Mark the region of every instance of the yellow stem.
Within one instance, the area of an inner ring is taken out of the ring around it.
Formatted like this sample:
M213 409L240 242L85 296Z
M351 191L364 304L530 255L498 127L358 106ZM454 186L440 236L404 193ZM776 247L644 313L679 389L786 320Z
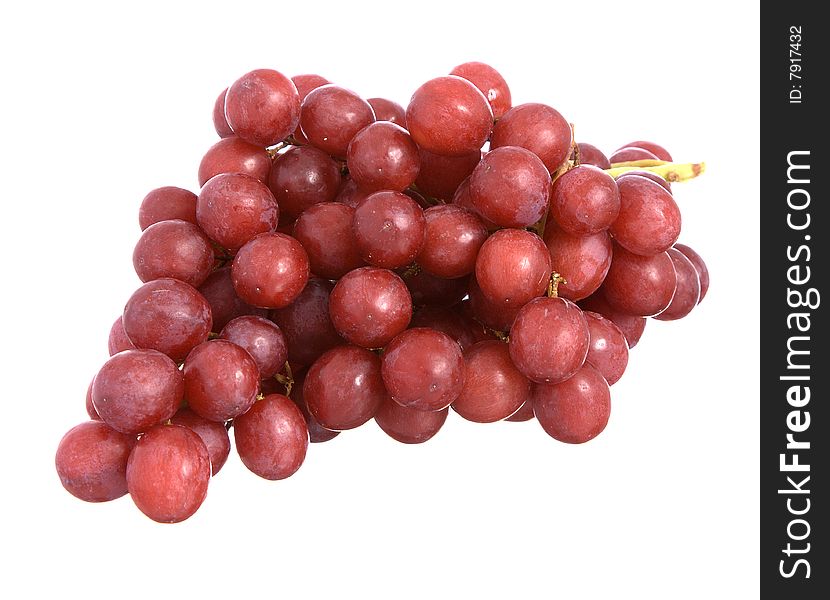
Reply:
M623 163L614 163L606 172L613 177L616 178L626 172L635 171L647 171L658 175L667 181L672 182L680 182L695 178L705 171L705 163L675 163L662 161L648 160L643 160L639 161L630 161Z

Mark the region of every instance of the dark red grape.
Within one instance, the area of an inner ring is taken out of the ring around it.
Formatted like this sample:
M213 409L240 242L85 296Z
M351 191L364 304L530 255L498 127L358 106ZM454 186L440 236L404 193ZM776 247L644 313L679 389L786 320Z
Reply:
M299 97L301 103L312 90L332 82L323 77L315 74L300 74L291 78L297 89ZM296 142L300 144L307 144L308 140L303 134L299 122L293 134L293 136Z
M405 109L399 104L393 101L383 98L370 98L366 101L372 106L377 121L388 121L406 128L406 118Z
M416 259L421 268L435 276L443 278L457 278L473 273L478 252L487 237L487 230L479 217L470 211L455 205L449 204L431 207L424 211L425 225L425 241L422 249Z
M492 150L486 154L471 175L469 192L471 201L477 212L490 221L502 227L526 227L538 222L547 212L551 183L550 174L540 159L533 153L523 148L515 146L504 146Z
M572 375L583 365L589 348L590 336L586 321L580 309L570 301L562 298L545 298L535 299L523 307L518 313L510 331L509 347L510 355L518 370L533 382L550 384L565 380Z
M619 150L631 147L640 148L652 153L654 155L660 160L671 162L673 160L671 154L663 147L655 143L641 140L637 140L624 145Z
M310 144L335 157L345 158L349 144L355 135L364 127L375 121L375 116L371 106L354 92L334 85L325 85L310 91L302 103L300 123L303 132Z
M403 406L419 410L436 411L446 408L455 400L461 392L465 377L464 359L459 345L449 336L433 329L425 328L413 328L405 331L394 338L387 346L382 356L382 370L383 380L393 400Z
M700 295L698 303L702 301L708 290L710 280L708 268L700 255L694 250L688 246L683 244L675 244L674 248L683 253L693 264L698 274L700 285Z
M294 225L293 235L302 245L308 255L311 272L321 277L334 280L338 279L350 271L366 265L359 250L352 226L355 209L337 202L329 202L312 205L302 213Z
M206 419L218 422L223 422L245 413L253 404L259 389L259 372L255 361L250 354L238 345L222 339L215 339L198 345L187 357L183 367L185 394L189 407L195 412Z
M612 164L643 160L658 160L657 156L648 150L642 148L629 146L616 151L608 158Z
M423 306L414 313L410 327L424 327L433 329L443 332L456 341L463 351L470 347L479 340L476 334L475 322L471 322L470 318L462 314L456 307L448 308L429 306Z
M560 441L573 444L587 442L601 433L607 424L611 409L609 386L599 372L587 363L567 380L551 385L535 385L532 391L533 407L536 418L550 436Z
M491 235L481 247L476 263L475 274L476 280L483 293L491 302L520 307L544 292L548 284L551 272L551 256L542 239L528 231L513 229L502 229Z
M309 434L309 441L312 443L322 443L333 439L338 436L340 432L331 430L324 427L318 422L310 412L304 398L303 390L306 374L306 370L298 374L294 373L294 383L289 397L296 404L303 414L305 419ZM265 393L265 384L263 381L263 393Z
M240 298L249 304L266 308L282 308L291 303L304 288L309 277L309 263L307 254L300 243L292 237L278 233L263 233L252 239L239 250L232 263L232 275L234 287Z
M344 178L343 182L334 201L336 202L344 204L352 208L356 208L370 195L375 192L366 192L359 189L354 181L350 178Z
M479 150L489 137L493 123L493 113L487 100L475 86L465 79L454 76L447 76L433 79L420 86L413 95L407 108L406 117L407 127L418 146L432 153L450 156L460 156Z
M418 148L407 131L400 126L386 121L379 121L370 124L358 132L349 143L347 154L347 164L350 176L361 189L368 191L390 190L403 191L414 182L418 174L420 162Z
M466 378L461 393L452 405L453 409L464 418L470 421L482 423L496 422L512 415L522 406L529 397L531 383L515 366L511 360L508 345L498 340L480 341L465 351L464 355L466 371Z
M263 147L251 144L237 137L233 136L222 139L211 147L205 154L200 163L198 173L199 186L202 186L214 176L225 173L240 173L248 175L262 182L267 183L272 162L270 157Z
M591 312L584 312L590 335L590 344L586 360L590 364L600 372L610 386L617 382L623 374L628 364L629 349L625 336L618 326L608 319L597 313Z
M211 474L210 457L207 449L198 434L186 427L175 425L159 425L148 431L139 439L130 455L127 465L126 476L129 493L138 508L147 516L155 521L163 523L174 523L183 521L193 515L205 499Z
M448 201L452 200L456 191L461 183L471 174L481 159L481 151L477 149L458 156L445 156L427 151L419 147L420 169L415 184L420 192L430 197Z
M100 416L94 406L92 398L92 390L94 382L94 377L93 377L87 389L85 401L85 408L88 415L90 419L97 421L102 421Z
M127 336L123 326L122 316L119 316L113 324L110 330L108 340L108 350L110 357L124 350L132 349L136 348Z
M437 411L424 411L402 406L391 399L387 399L377 411L374 418L379 427L389 436L399 442L409 444L417 444L425 442L432 438L439 431L446 421L449 409L447 408Z
M231 251L237 250L256 235L274 230L278 223L279 209L273 196L265 184L247 175L235 173L218 175L209 180L200 192L197 204L197 220L199 225L207 235L221 246Z
M492 301L483 293L475 278L471 278L469 286L469 299L471 307L471 311L475 318L484 325L497 331L505 332L509 331L518 312L522 305L515 303L512 304Z
M412 316L412 301L406 286L400 277L388 270L371 267L365 267L352 271L339 280L331 293L329 307L332 323L339 334L351 343L368 348L377 348L385 346L390 340L406 328Z
M233 429L236 449L244 465L254 473L268 480L279 480L287 478L297 471L304 461L309 443L307 426L301 411L288 397L280 394L270 394L259 401L247 412L234 420Z
M300 114L300 99L296 88L292 81L279 72L268 69L258 69L244 75L229 87L225 101L225 113L228 124L237 136L253 144L264 147L273 145L284 140L296 129Z
M143 432L173 416L181 403L184 392L183 377L177 366L170 358L155 350L136 350L122 352L112 356L95 376L92 389L92 399L94 407L104 422L115 430L132 435Z
M678 249L671 248L666 252L672 260L677 278L677 283L674 295L668 307L654 318L659 320L670 321L682 318L689 314L698 303L700 297L701 287L698 273L694 265L687 256Z
M172 424L186 427L197 434L205 445L209 455L212 475L216 475L225 463L230 453L230 441L227 429L223 423L207 420L188 408L181 408L171 419Z
M325 428L338 431L356 428L372 418L381 404L388 397L381 374L381 359L369 350L350 345L336 347L326 352L308 369L303 387L303 397L310 413Z
M225 99L227 92L227 88L225 88L215 100L213 111L213 121L214 127L218 135L222 138L226 138L234 135L233 131L228 124L225 115Z
M479 62L467 62L453 68L450 74L464 78L473 83L476 87L485 97L490 105L494 119L498 119L512 107L511 93L507 83L499 72L489 65Z
M306 209L316 204L334 200L338 192L341 182L340 166L324 152L312 146L293 147L278 156L273 163L268 184L279 206L281 212L289 218L296 218Z
M393 191L379 191L369 196L355 209L352 225L357 245L364 260L374 266L391 269L406 266L414 260L424 245L426 224L422 208L408 196L402 193Z
M285 337L279 327L270 320L255 316L240 316L227 323L220 333L220 338L227 340L239 346L248 352L255 361L262 379L272 377L283 368L287 359L287 347Z
M610 227L610 232L618 243L632 253L648 256L664 252L674 244L679 236L681 228L681 218L680 211L671 194L655 183L643 177L626 177L619 179L617 183L620 193L620 210L617 218Z
M196 224L196 211L197 197L194 193L184 189L172 186L167 186L152 190L143 198L139 211L139 224L142 231L154 223L167 220L180 219Z
M556 179L551 190L550 214L562 229L572 234L583 235L591 234L607 229L616 220L620 210L620 193L616 183L612 177L600 169L590 165L580 165L568 171Z
M610 267L612 259L612 241L606 230L583 236L568 233L559 228L554 221L550 220L545 224L544 239L551 256L551 268L566 279L558 285L559 295L575 302L595 292L602 284Z
M593 165L601 169L611 169L611 164L605 154L595 146L588 143L581 142L577 144L579 151L579 164Z
M671 257L665 252L650 256L642 256L627 251L616 243L614 247L612 263L601 289L605 298L611 307L623 313L639 316L653 316L665 310L669 305L675 292L677 278Z
M547 105L535 103L528 103L516 106L507 111L494 127L490 142L491 149L506 146L519 146L531 151L539 157L552 174L567 160L571 153L572 135L571 127L558 111Z
M208 237L195 224L181 220L170 220L156 223L146 229L136 245L133 254L133 265L140 279L144 282L165 277L177 279L196 287L202 284L211 272L214 264L214 249Z
M213 329L218 332L231 320L237 317L245 315L267 316L267 310L254 307L246 303L237 295L233 285L230 265L218 269L211 273L198 290L210 305L213 318Z
M591 311L600 314L611 321L618 326L625 336L629 349L634 348L641 337L647 322L646 318L623 313L611 307L601 293L597 292L579 303L579 306L585 311Z
M202 295L192 286L174 279L163 278L146 283L133 293L125 307L123 315L123 324L126 334L137 348L147 348L161 351L175 361L180 361L197 345L207 339L212 327L212 318L210 306Z
M468 277L449 279L436 277L424 270L420 270L413 274L406 274L404 281L410 293L413 306L449 307L458 304L467 295Z
M530 396L527 401L512 415L506 418L505 421L514 422L525 422L534 419L533 406L533 402Z
M667 192L672 193L671 184L665 179L656 173L646 170L632 169L634 170L627 171L617 176L616 181L618 182L625 178L632 177L644 177L656 183L665 189Z
M135 442L135 436L118 432L101 421L88 421L74 427L64 435L58 446L55 458L55 466L63 487L75 497L88 502L103 502L115 499L127 494L126 468L129 456Z

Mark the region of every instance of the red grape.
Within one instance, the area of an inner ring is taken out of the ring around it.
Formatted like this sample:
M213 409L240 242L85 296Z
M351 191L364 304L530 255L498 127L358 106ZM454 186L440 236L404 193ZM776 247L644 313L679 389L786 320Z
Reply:
M640 148L652 153L654 155L660 160L671 162L673 160L671 154L663 147L655 143L647 141L637 140L624 145L619 150L632 147Z
M253 144L264 147L273 145L287 138L297 127L300 114L300 99L296 88L292 81L277 71L266 69L258 69L244 75L229 87L225 100L225 113L228 124L237 136Z
M235 419L233 428L235 445L243 464L254 473L268 480L279 480L287 478L297 471L304 461L309 443L307 426L301 411L288 397L280 394L270 394L259 401L247 412Z
M572 234L583 235L591 234L607 229L616 220L620 210L620 193L616 183L612 177L600 169L590 165L580 165L561 175L553 184L551 196L550 214L562 229Z
M202 284L211 272L214 264L214 250L208 237L194 224L180 220L170 220L156 223L146 229L136 245L133 254L133 265L141 281L145 282L165 277L177 279L196 287Z
M445 278L457 278L473 273L478 252L487 237L487 230L479 217L464 208L450 204L434 206L424 211L425 225L425 240L424 245L416 260L423 269L435 276Z
M629 349L634 348L640 339L646 325L647 319L643 317L626 314L615 309L610 306L602 293L598 292L579 302L579 306L585 311L591 311L600 314L618 326L625 336Z
M108 350L110 357L124 350L135 349L135 345L131 342L124 330L122 316L119 316L113 324L110 330L108 340Z
M418 148L407 131L400 126L386 121L379 121L370 124L359 131L349 143L347 154L347 164L350 176L361 189L368 191L392 190L402 191L411 185L418 175L420 162Z
M235 136L234 136L225 138L214 144L206 153L200 163L198 173L199 186L203 185L214 176L225 173L240 173L248 175L262 182L267 183L272 162L270 157L263 147L251 144Z
M467 62L453 68L450 74L466 79L475 85L488 101L492 110L494 119L499 119L512 106L511 95L508 85L499 72L489 65L479 62Z
M356 208L370 195L375 192L366 192L359 189L354 181L350 178L346 177L343 182L334 201L340 203L344 204L352 208Z
M620 312L638 316L654 316L668 307L675 292L677 278L671 257L665 252L650 256L643 256L634 254L615 244L614 246L612 263L601 289L609 305Z
M102 421L100 416L94 406L92 398L92 392L94 381L94 376L88 386L86 394L85 403L85 408L88 415L90 419L97 421Z
M309 277L309 263L308 256L300 243L292 237L278 233L263 233L252 239L239 250L232 263L232 275L234 288L241 299L249 304L266 308L281 308L291 303L304 288Z
M332 82L321 76L314 74L300 74L291 78L297 89L299 97L301 103L312 90ZM303 134L299 122L293 134L295 141L300 144L305 144L309 142Z
M383 98L370 98L366 101L372 106L377 121L388 121L406 128L406 118L405 109L399 104L393 101Z
M611 169L611 164L605 154L595 146L588 143L581 142L577 144L579 151L579 164L588 165L593 165L601 169Z
M308 255L311 273L327 279L338 279L350 271L366 264L359 251L352 226L354 209L337 201L312 205L300 215L294 226L293 235L302 245Z
M478 149L456 156L445 156L427 151L419 147L420 169L415 184L421 192L427 196L447 201L452 200L455 193L462 181L469 177L481 159L481 153Z
M335 199L341 183L340 166L324 152L312 146L293 147L281 154L274 160L268 183L282 213L290 218L295 218L308 208L318 203L329 202Z
M605 231L583 236L568 233L559 228L555 222L549 220L546 224L544 234L545 243L550 253L552 270L563 276L566 281L559 284L559 295L573 301L583 299L596 291L603 283L612 261L612 243L609 234Z
M646 170L633 169L633 170L627 171L617 176L616 180L618 183L625 178L632 177L644 177L656 183L665 189L667 192L672 193L671 184L665 179L656 173Z
M92 399L94 407L102 420L115 430L128 434L138 434L172 417L183 399L184 385L182 374L172 360L158 351L135 349L119 353L110 358L96 375L92 387Z
M475 278L471 278L469 286L469 297L472 313L476 319L486 326L495 330L503 332L509 331L518 312L522 305L515 303L512 304L492 301L483 293Z
M513 107L498 121L493 129L490 144L491 149L506 146L519 146L531 151L539 157L552 174L567 160L571 153L572 135L571 127L558 111L547 105L536 103L528 103Z
M525 422L534 418L532 397L529 397L527 401L512 415L506 418L505 421L514 422Z
M355 135L364 127L375 121L375 116L371 106L354 92L334 85L324 85L311 91L303 101L300 122L303 133L312 145L335 157L345 158L349 144Z
M214 127L218 135L222 138L226 138L234 135L233 131L228 124L225 115L225 99L228 88L225 88L215 100L213 111L213 121Z
M88 502L103 502L116 499L127 493L126 471L128 458L135 442L135 436L125 434L117 431L100 421L88 421L74 427L65 434L59 443L55 458L55 466L63 487L75 497Z
M528 231L513 229L502 229L491 235L482 246L476 261L475 276L478 284L484 294L491 302L520 307L544 292L548 284L551 272L551 256L542 239Z
M433 79L425 83L415 91L407 108L406 117L407 127L418 146L432 153L450 156L460 156L479 150L489 137L493 123L493 113L487 100L475 86L465 79L454 76L447 76Z
M583 365L589 348L590 336L587 324L581 310L570 301L562 298L545 298L535 299L523 307L518 313L510 331L509 347L510 355L518 370L533 382L550 384L565 380L572 375Z
M600 372L610 386L617 382L623 374L628 364L628 344L622 331L610 320L597 313L591 312L584 312L590 335L590 344L586 360L590 364Z
M447 308L431 306L422 306L413 316L410 327L425 327L437 330L446 334L457 342L463 351L479 341L475 332L475 322L473 322L456 308Z
M339 334L351 343L368 348L377 348L385 346L390 340L406 328L412 316L412 301L405 284L397 275L388 270L371 267L364 267L350 272L338 281L331 293L329 307L332 323Z
M215 339L198 345L187 357L183 367L185 394L190 408L199 415L211 421L224 422L246 412L253 404L259 389L259 372L256 363L249 353L239 346L224 339Z
M546 432L553 438L563 442L575 444L587 442L601 433L607 424L610 413L610 393L608 385L600 373L592 365L586 364L571 377L555 385L535 385L532 391L533 405L535 416Z
M139 211L139 224L142 231L154 223L167 220L180 219L196 224L196 211L197 197L194 193L184 189L172 186L167 186L152 190L143 198Z
M642 148L629 146L616 151L609 157L610 163L615 164L625 162L644 160L658 160L657 156L648 150Z
M207 449L198 434L188 428L177 425L159 425L150 430L138 440L130 455L127 465L126 476L129 493L138 508L147 516L155 521L163 523L174 523L183 521L193 515L205 499L211 474L210 457Z
M666 252L672 260L677 278L676 290L669 306L659 314L655 316L656 319L666 321L676 320L684 317L689 314L699 301L701 288L699 276L693 264L687 256L678 249L671 248Z
M405 266L411 263L419 253L424 244L426 224L422 208L413 200L403 193L392 191L379 191L369 196L355 209L352 224L357 246L364 260L374 266L391 269Z
M411 295L413 306L423 306L446 307L453 306L461 302L468 292L468 277L449 279L436 277L424 270L420 270L415 274L406 274L404 281Z
M227 323L220 333L220 338L230 341L248 352L254 360L258 368L261 379L273 377L283 368L287 359L287 349L285 337L279 327L270 320L255 316L240 316Z
M213 318L213 329L218 332L231 320L237 317L245 315L267 316L267 310L254 307L246 303L237 295L233 285L230 265L215 270L198 289L210 306Z
M631 252L647 256L664 252L674 244L679 236L681 227L681 217L679 209L671 194L655 183L643 177L626 177L618 180L620 195L620 208L619 215L610 228L610 232L618 243Z
M419 410L436 411L446 408L455 400L461 392L465 377L464 359L459 345L449 336L433 329L423 328L413 328L400 333L387 346L382 356L382 370L383 380L393 400L403 406Z
M445 408L438 411L424 411L402 406L391 399L387 399L380 407L376 413L374 418L379 427L389 436L399 442L409 444L417 444L425 442L432 438L439 431L446 421L449 409Z
M223 423L207 420L188 408L181 408L171 419L172 424L186 427L196 433L201 439L205 445L209 455L212 475L216 475L225 463L229 455L230 449L230 441L227 429Z
M320 443L332 440L339 435L340 432L331 430L324 427L318 422L310 412L304 398L303 389L306 376L305 371L297 375L295 372L294 379L294 383L289 397L296 404L303 414L305 419L309 434L309 441L312 443ZM263 393L265 393L265 382L263 382Z
M698 274L700 285L700 295L698 303L702 301L708 290L710 280L708 268L700 255L694 250L688 246L683 244L675 244L674 248L683 253L693 264Z

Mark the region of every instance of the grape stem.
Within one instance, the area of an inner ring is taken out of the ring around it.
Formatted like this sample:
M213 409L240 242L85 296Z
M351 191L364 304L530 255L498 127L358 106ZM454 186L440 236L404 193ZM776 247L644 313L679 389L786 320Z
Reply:
M552 272L550 278L548 286L546 295L550 298L558 298L558 286L561 284L567 284L567 281L557 272Z
M689 180L694 178L705 172L705 163L677 163L648 159L645 160L629 161L612 164L610 169L604 170L615 179L624 173L631 171L647 171L658 175L669 182L680 182Z
M274 377L278 382L285 386L285 395L290 396L295 382L294 381L292 370L289 363L286 361L284 368L285 374L277 373Z

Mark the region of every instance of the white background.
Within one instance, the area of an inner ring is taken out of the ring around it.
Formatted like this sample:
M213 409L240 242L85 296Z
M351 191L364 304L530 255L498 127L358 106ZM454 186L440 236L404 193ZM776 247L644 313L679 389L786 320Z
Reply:
M0 27L3 284L2 400L6 425L0 437L2 546L0 597L165 598L169 597L550 598L753 598L758 592L759 188L758 8L755 2L547 2L453 3L272 2L139 3L134 9L114 8L120 3L16 3L4 9ZM658 141L682 161L707 160L706 176L674 188L685 219L682 237L708 260L713 285L704 303L684 322L650 323L622 381L612 388L613 412L607 431L587 445L571 447L550 439L535 422L473 425L451 414L445 429L425 446L406 447L389 439L373 423L311 448L302 470L285 482L260 481L232 455L196 516L177 526L156 525L138 512L127 497L105 505L84 504L63 491L53 468L54 451L62 433L85 418L84 395L88 382L106 358L107 329L139 282L131 267L132 247L139 235L137 208L147 190L165 184L195 189L200 156L215 140L210 114L217 92L247 70L270 66L290 75L314 71L367 97L384 95L405 104L415 87L467 60L484 60L503 72L515 100L549 102L576 124L577 138L610 151L633 138Z

